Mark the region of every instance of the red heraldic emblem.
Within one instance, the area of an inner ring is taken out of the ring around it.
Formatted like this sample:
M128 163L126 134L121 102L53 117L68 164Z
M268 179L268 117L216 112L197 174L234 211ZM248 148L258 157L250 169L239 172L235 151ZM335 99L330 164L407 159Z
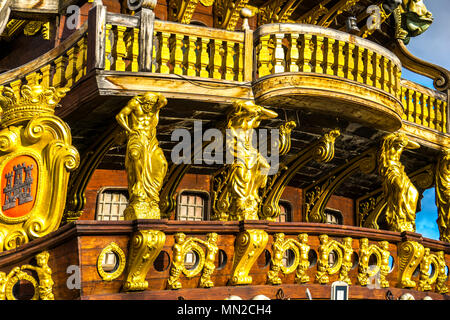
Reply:
M29 213L32 209L36 200L37 187L38 183L38 166L36 161L31 156L18 156L7 163L4 167L1 177L1 211L6 217L15 218L21 217Z

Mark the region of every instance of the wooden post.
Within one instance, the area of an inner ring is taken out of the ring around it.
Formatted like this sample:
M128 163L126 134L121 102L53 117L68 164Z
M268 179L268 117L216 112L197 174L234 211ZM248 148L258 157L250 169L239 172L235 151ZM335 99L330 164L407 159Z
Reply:
M152 68L153 39L155 14L154 15L153 9L156 7L157 1L155 0L144 0L141 7L140 11L136 12L140 19L139 47L139 71L144 71L151 72Z
M105 65L105 43L106 39L105 35L106 27L106 16L107 8L102 4L101 0L95 0L93 6L89 11L88 16L88 39L87 70L88 72L93 69L104 69Z
M253 43L254 39L253 38L253 32L250 28L248 23L248 19L253 15L250 9L246 8L242 8L240 14L243 19L243 23L242 25L244 33L244 50L243 55L244 53L243 66L243 81L250 82L252 81L254 65L254 56ZM241 54L243 53L238 53Z

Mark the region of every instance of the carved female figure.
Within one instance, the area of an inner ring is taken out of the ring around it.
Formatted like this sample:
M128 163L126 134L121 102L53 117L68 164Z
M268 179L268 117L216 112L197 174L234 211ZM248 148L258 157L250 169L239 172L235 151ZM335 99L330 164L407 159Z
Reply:
M348 274L351 269L352 265L352 257L353 253L352 242L352 238L348 237L347 237L343 239L342 251L343 249L343 260L339 277L339 280L342 281L346 282L350 285L351 285L351 281Z
M211 279L211 276L215 269L215 264L214 264L218 250L217 243L218 237L218 233L208 233L206 241L201 241L206 247L206 254L204 266L202 275L200 281L200 287L213 287L214 285Z
M184 247L186 243L186 235L183 233L177 233L174 235L175 243L173 246L173 256L172 265L170 271L170 275L168 280L167 285L169 289L177 289L181 288L181 282L178 280L183 270L184 260L185 257L184 252Z
M369 246L369 242L367 238L361 238L360 241L359 257L358 276L357 276L359 283L363 286L364 286L368 284L368 265L370 254Z
M429 271L431 263L431 257L430 250L429 248L425 248L424 255L420 263L420 277L418 286L419 290L423 291L427 291L431 290L431 287L429 277Z
M281 268L283 256L285 251L285 237L284 233L275 233L274 236L274 242L272 245L272 252L273 252L271 260L271 265L270 269L268 273L268 283L276 285L277 284L281 284L281 280L278 275Z
M384 196L386 200L386 218L390 230L399 232L408 231L415 232L415 221L416 207L419 195L417 190L410 180L404 170L404 166L400 163L400 157L404 149L415 149L421 147L416 143L409 140L405 134L396 132L388 135L384 139L379 157L379 174L383 180L382 184Z
M329 267L329 240L327 235L320 235L319 237L320 245L318 249L319 258L318 256L316 279L320 284L328 283L329 279L329 278L327 274Z
M389 243L388 241L380 241L379 244L381 256L380 271L380 286L383 287L389 287L389 283L387 279L386 278L390 271L389 258L390 258Z
M30 265L25 265L21 266L21 270L28 269L35 270L38 276L39 280L39 296L41 300L54 300L54 296L52 290L54 283L52 279L52 271L48 265L49 254L47 251L43 251L35 256L37 264L37 267Z

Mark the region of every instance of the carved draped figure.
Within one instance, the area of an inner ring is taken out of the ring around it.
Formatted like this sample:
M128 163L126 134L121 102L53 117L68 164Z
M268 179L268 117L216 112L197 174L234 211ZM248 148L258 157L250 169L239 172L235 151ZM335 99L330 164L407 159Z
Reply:
M440 240L443 241L450 242L450 230L449 226L450 222L450 149L446 149L443 154L439 159L437 164L435 177L436 185L435 191L436 195L436 203L438 210L438 216L437 223L439 228L440 234Z
M149 92L132 98L116 117L119 124L126 130L128 137L125 165L127 173L130 198L129 205L124 213L126 219L145 218L160 218L159 199L159 194L164 178L166 174L168 165L163 152L156 138L156 129L159 119L159 110L168 103L166 98L156 93Z
M266 160L253 145L252 137L255 129L259 127L260 122L265 119L275 118L278 115L272 111L257 105L251 102L235 101L231 112L228 117L226 146L227 150L233 157L233 163L228 166L228 172L224 189L219 195L218 206L219 213L227 212L221 216L227 216L229 220L258 220L258 210L260 202L260 189L266 185L267 180L267 176L270 166Z
M382 185L387 204L385 213L387 222L390 230L399 232L408 231L415 232L415 217L416 209L419 193L405 172L404 167L400 161L401 154L404 148L413 149L420 147L417 143L408 140L405 134L398 133L394 133L385 137L380 154L379 161L379 172L383 180Z

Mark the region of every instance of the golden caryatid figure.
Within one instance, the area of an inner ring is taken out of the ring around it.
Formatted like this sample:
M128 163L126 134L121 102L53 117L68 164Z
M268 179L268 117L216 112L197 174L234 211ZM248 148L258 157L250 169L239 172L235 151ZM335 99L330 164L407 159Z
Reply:
M159 198L159 193L165 176L167 171L168 164L156 137L156 129L159 119L159 110L167 104L166 98L160 94L151 92L146 93L132 98L116 117L119 124L126 130L128 137L125 165L128 177L129 203L124 212L124 217L128 220L144 218L153 219L160 219Z
M216 194L216 199L214 207L216 217L221 220L258 220L258 210L260 203L260 189L266 185L267 177L270 167L268 162L253 145L252 137L255 129L258 128L262 120L269 119L277 117L277 113L248 101L237 101L233 103L233 107L228 116L227 129L227 141L226 146L227 150L233 157L233 163L226 166L226 175L219 190L215 190Z
M436 192L436 203L438 210L438 216L437 223L439 228L440 234L440 240L443 241L450 242L450 174L450 149L446 149L441 156L438 161L436 169L435 182L436 180L435 194Z
M419 198L419 193L405 172L404 167L400 161L401 155L404 149L416 149L420 147L419 144L409 140L404 133L392 133L385 137L382 146L379 158L379 173L382 179L382 185L384 196L386 200L386 209L385 213L387 222L390 230L399 232L408 231L415 232L415 219L417 202Z

